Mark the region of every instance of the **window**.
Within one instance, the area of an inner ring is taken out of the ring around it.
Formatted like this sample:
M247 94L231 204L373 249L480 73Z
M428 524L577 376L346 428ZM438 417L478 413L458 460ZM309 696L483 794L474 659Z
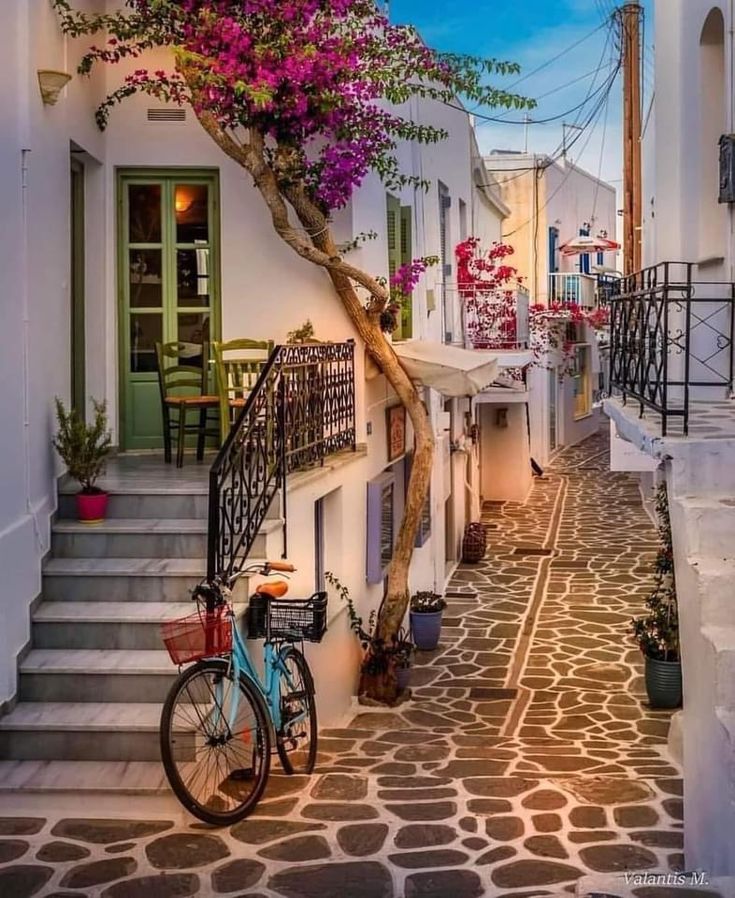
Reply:
M388 265L389 277L392 278L401 266L408 264L412 261L412 206L401 206L400 200L389 193L387 198L387 223ZM394 340L409 339L412 335L413 311L412 297L408 296L403 302L397 326L393 333Z
M367 533L366 578L368 583L381 583L392 557L395 532L395 478L392 471L387 471L367 484Z
M559 229L555 227L549 227L549 250L548 269L551 274L559 270Z
M453 336L447 289L447 283L452 274L451 237L450 231L449 210L451 206L451 199L448 188L440 181L438 185L439 199L439 212L440 250L443 300L442 306L443 310L443 326L445 342L452 342Z
M574 419L578 420L590 414L592 410L591 370L591 347L587 344L580 344L575 347L574 365L571 376L573 384L574 408Z

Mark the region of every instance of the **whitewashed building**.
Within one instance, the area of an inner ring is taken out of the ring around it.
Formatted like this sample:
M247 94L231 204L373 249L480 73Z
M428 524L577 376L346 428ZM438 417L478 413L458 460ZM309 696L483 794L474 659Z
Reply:
M156 649L159 618L189 611L188 590L206 571L207 465L197 465L190 449L181 471L163 464L154 359L155 341L247 338L281 343L309 318L319 340L341 343L358 339L323 273L298 258L274 235L264 205L243 171L221 154L186 109L163 107L136 96L115 111L105 134L96 129L93 110L125 74L125 67L97 68L89 79L74 73L85 43L64 38L47 0L19 0L5 8L0 43L0 177L2 301L1 369L3 378L0 468L0 709L0 757L4 762L37 759L42 765L13 766L13 789L69 788L52 773L57 760L149 760L155 749L158 705L175 670ZM468 233L495 236L507 211L487 189L468 114L424 101L409 110L414 119L446 127L451 137L435 146L402 148L404 170L430 180L431 188L392 195L372 176L334 221L340 241L374 230L379 236L354 252L355 262L383 277L396 260L438 254L442 264L426 273L395 338L462 341L454 326L461 318L447 284L452 278L453 246ZM325 457L323 467L294 473L288 484L288 557L298 568L290 593L309 594L329 569L346 584L365 615L380 601L390 546L381 545L380 533L397 532L411 448L411 432L389 458L386 411L397 403L384 377L369 372L359 340L354 347L354 449ZM478 478L476 449L462 437L472 423L467 399L448 399L427 388L426 399L437 432L438 448L428 511L413 560L411 587L442 589L456 561ZM71 485L56 489L60 466L51 446L54 396L89 412L91 396L106 401L117 456L109 466L110 520L86 533L71 517ZM350 702L356 680L357 644L335 599L326 642L311 651L322 723L338 720ZM263 527L254 554L281 556L283 526L276 510ZM53 106L42 102L38 72L58 69L73 76ZM381 516L369 521L367 494L381 490ZM181 273L185 266L197 269L194 288ZM140 786L159 789L159 772ZM97 727L97 739L83 738L90 726ZM154 67L168 61L163 57L146 61Z
M620 434L660 462L659 477L666 477L671 510L681 633L684 701L675 748L684 754L684 825L686 870L703 869L711 876L735 875L735 610L731 599L735 572L735 408L733 404L733 266L735 262L732 148L735 94L732 4L707 0L659 0L655 4L655 97L644 141L644 195L643 258L648 269L627 281L620 301L614 302L611 332L611 376L615 397L605 405Z
M616 271L618 264L616 253L606 253L565 256L559 248L579 235L615 237L617 215L615 188L566 159L554 159L546 155L497 151L485 157L487 176L497 180L502 198L510 212L503 225L503 242L510 244L515 252L508 262L517 268L532 304L547 306L557 303L571 303L590 310L597 305L597 271ZM530 452L535 461L543 467L558 448L580 442L596 431L600 423L599 394L604 385L601 379L604 367L596 335L589 327L575 336L574 357L566 362L558 351L536 359L528 378L531 400L529 404Z

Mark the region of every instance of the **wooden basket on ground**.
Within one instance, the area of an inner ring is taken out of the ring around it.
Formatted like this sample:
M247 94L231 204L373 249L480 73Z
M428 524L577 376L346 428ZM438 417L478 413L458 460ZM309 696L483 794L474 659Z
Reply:
M462 545L462 559L463 563L478 563L484 559L487 547L487 528L482 522L473 522L466 525Z

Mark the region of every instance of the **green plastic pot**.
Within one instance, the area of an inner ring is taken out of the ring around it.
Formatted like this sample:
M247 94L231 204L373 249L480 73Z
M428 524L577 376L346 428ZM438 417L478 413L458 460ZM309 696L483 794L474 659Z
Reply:
M682 674L680 661L667 661L655 659L645 656L645 677L646 687L651 707L657 709L674 709L680 707L682 703Z

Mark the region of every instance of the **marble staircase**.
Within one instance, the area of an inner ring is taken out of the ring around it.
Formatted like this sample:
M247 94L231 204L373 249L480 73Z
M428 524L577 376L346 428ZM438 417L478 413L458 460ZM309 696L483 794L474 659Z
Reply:
M207 466L191 466L180 471L143 456L117 459L103 485L111 494L106 522L93 526L76 522L73 485L61 483L58 516L52 528L51 553L44 566L41 598L32 611L31 647L19 665L18 704L0 720L0 791L42 789L67 791L101 790L166 791L159 760L158 727L161 705L177 672L159 638L160 622L193 613L190 590L205 574L207 529ZM279 557L282 544L282 524L274 507L259 533L252 558ZM243 613L248 581L238 584L236 611Z

